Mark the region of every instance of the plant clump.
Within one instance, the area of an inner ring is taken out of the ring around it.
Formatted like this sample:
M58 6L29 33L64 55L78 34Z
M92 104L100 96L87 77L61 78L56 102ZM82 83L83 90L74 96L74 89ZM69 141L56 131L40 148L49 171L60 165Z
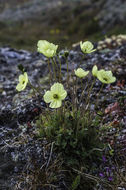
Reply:
M67 59L69 52L67 52L67 57L65 51L64 57L66 58L67 70L67 77L65 82L63 82L63 74L61 70L61 62L60 57L57 51L58 45L55 45L44 40L40 40L37 45L38 47L38 51L46 56L48 60L49 78L49 84L50 90L45 90L42 92L40 88L34 87L31 83L26 72L24 72L24 69L20 69L23 74L19 76L19 83L16 88L19 91L24 90L28 84L34 91L42 97L46 104L46 108L39 117L36 122L37 130L37 136L40 138L47 139L47 141L54 144L53 149L63 160L63 169L68 170L70 176L69 180L72 185L72 189L77 189L80 185L80 190L84 186L83 182L85 178L92 181L100 181L92 176L88 175L88 173L91 169L94 173L95 171L94 163L98 164L99 163L104 146L100 139L100 128L99 123L100 120L98 116L92 112L91 108L91 104L90 95L96 80L98 80L103 84L98 94L99 95L102 89L104 84L110 84L115 82L116 80L111 71L99 70L96 65L92 68L92 73L84 70L80 67L74 70L73 69L71 74L68 69L69 67L69 63ZM92 43L88 41L84 42L85 43L80 42L80 47L84 55L96 51ZM88 82L88 75L91 75L94 79L91 85ZM86 97L84 95L85 91L85 87L88 83L88 93ZM81 92L78 96L78 83L82 83L80 88ZM94 106L97 107L97 100ZM86 79L84 84L83 78ZM72 78L72 85L70 82ZM73 181L70 179L74 179Z

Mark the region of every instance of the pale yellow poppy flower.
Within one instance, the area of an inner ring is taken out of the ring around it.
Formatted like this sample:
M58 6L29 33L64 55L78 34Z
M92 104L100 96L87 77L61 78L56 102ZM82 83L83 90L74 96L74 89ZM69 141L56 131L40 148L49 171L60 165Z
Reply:
M111 71L106 71L102 69L103 70L99 70L97 73L97 78L103 83L108 84L112 83L116 81L116 77L114 77Z
M74 70L76 76L80 78L83 78L87 76L89 72L90 71L85 71L81 68L76 69L78 70Z
M92 75L96 77L97 77L98 69L96 65L94 65L92 69Z
M56 54L56 50L57 52L58 45L54 45L53 43L49 43L48 41L44 40L39 40L37 45L38 49L37 48L38 52L39 52L43 54L47 57L50 58L55 56Z
M28 81L28 76L26 72L25 73L20 75L19 78L19 82L17 86L16 87L17 91L21 91L25 89L27 85Z
M57 108L61 107L62 103L62 99L63 100L66 98L67 94L67 93L64 89L63 85L62 84L57 82L56 84L55 82L53 86L52 86L50 91L46 91L44 95L44 100L46 103L50 103L49 107L52 108Z
M92 48L94 48L94 45L89 41L85 41L87 42L82 43L82 40L80 43L80 47L83 53L91 53L97 50Z

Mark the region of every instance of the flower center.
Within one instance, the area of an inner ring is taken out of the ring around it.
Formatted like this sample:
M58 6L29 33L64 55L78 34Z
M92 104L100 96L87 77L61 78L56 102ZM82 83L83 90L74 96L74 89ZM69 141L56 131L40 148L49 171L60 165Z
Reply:
M104 79L107 83L108 79L109 78L104 77L103 76L103 81Z
M53 97L55 99L59 99L59 96L56 94L54 94Z
M24 82L26 81L22 81L22 84L26 83Z

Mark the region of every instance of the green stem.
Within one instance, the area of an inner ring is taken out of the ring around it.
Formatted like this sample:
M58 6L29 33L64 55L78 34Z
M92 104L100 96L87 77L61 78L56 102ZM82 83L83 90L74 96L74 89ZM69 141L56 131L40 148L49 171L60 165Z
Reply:
M51 77L52 79L51 73L50 60L48 58L48 63L49 75L49 81L51 87Z
M78 100L77 95L77 90L78 78L76 76L75 82L74 86L75 84L75 102L76 110L78 110L77 107Z
M30 83L32 82L28 81L29 86L41 96L42 96L39 90L37 90L39 89L35 87Z
M86 101L86 108L84 112L84 115L85 113L88 108L90 101L90 95L93 88L94 84L96 80L96 78L94 78L94 79L90 88L89 87L88 95Z
M59 62L60 68L60 73L59 71L60 78L59 76L60 82L62 77L61 68L61 61L58 55L57 56Z
M96 108L98 104L98 99L102 90L103 90L104 84L103 82L102 85L98 93L96 102L95 107Z
M55 81L56 81L56 77L55 64L53 58L51 58L52 62L53 69Z
M81 104L81 101L84 93L83 86L83 79L81 79L81 90L82 90L79 103Z
M79 65L78 67L79 69L80 65L82 65L84 58L84 53L82 56L82 60L81 60Z
M82 92L81 94L79 103L81 104L81 102L85 91L88 87L89 83L89 81L83 90L83 85L81 80L81 84ZM86 102L86 97L85 100Z
M91 87L89 89L88 96L86 102L87 105L89 102L91 92L93 88L94 84L96 80L96 78L95 78L92 83Z
M67 83L69 89L69 67L68 62L68 58L66 59L67 69Z
M58 66L56 60L56 58L54 58L54 62L56 67L56 69L59 75L59 83L60 81L60 74L58 70Z
M72 98L72 110L74 116L74 112L75 98L75 92L74 88L75 90L75 86L74 73L74 64L72 68L71 79L73 79L73 82L72 86L73 92L71 92Z

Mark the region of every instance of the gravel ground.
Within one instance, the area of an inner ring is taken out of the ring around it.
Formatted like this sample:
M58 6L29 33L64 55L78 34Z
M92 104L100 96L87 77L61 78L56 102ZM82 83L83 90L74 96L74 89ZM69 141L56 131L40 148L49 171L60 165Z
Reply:
M18 93L16 92L15 88L18 82L18 78L19 72L17 68L19 64L23 65L27 71L31 81L35 85L39 82L43 88L47 88L48 71L47 64L47 59L42 55L22 50L17 50L7 47L0 48L0 105L0 145L1 149L0 162L0 186L2 190L13 189L22 189L27 190L29 186L26 187L24 183L20 188L20 181L18 177L23 180L27 177L28 185L29 185L36 179L30 174L35 172L37 168L45 167L47 165L50 153L51 144L47 144L46 140L37 139L34 133L35 131L34 120L42 111L45 107L45 104L40 96L33 97L29 88L27 88L24 92ZM82 68L91 70L93 65L97 64L98 67L112 70L117 79L117 81L112 85L105 85L104 89L99 98L99 108L104 113L103 122L106 126L111 124L111 129L103 139L109 143L110 143L115 152L116 158L121 164L120 168L125 172L124 164L126 160L125 154L126 132L126 102L125 98L126 94L126 85L125 81L126 71L126 45L124 45L111 50L100 51L87 55L82 59L81 56L82 54L78 47L70 51L68 59L69 62L72 67L68 67L70 71L78 66L81 61ZM61 171L56 184L58 190L67 189L66 181L66 177ZM91 98L92 102L94 101L100 88L101 84L97 81L92 93ZM65 59L61 56L62 68L62 73L66 74L66 68ZM126 184L120 182L118 190L125 190ZM50 164L52 164L56 159L56 155L54 155ZM103 171L104 164L99 168ZM106 167L110 162L106 160ZM60 169L60 163L56 164ZM56 166L54 166L54 171L56 171ZM49 189L47 186L44 190ZM60 51L61 55L64 51ZM38 188L40 190L45 188ZM92 80L90 77L90 83Z

